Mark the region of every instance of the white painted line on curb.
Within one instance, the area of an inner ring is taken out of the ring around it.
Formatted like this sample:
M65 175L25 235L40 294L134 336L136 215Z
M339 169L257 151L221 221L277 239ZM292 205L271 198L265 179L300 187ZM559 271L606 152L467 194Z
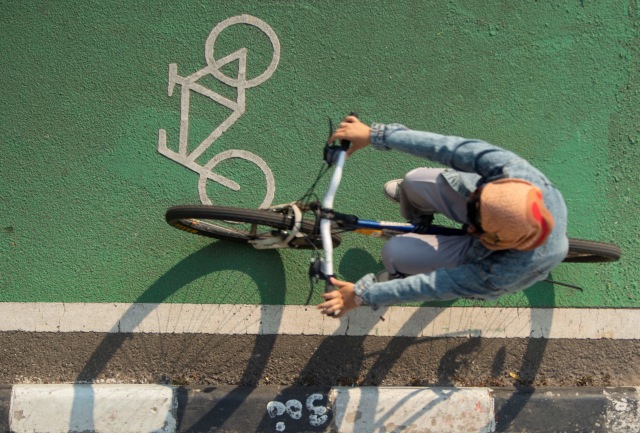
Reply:
M340 320L324 317L313 306L249 305L227 304L136 304L114 303L20 303L0 302L0 331L51 332L159 333L191 333L237 335L281 334L286 335L322 335L434 337L534 338L581 339L640 339L640 310L636 309L540 308L426 307L387 307L374 311L366 307L357 309Z
M489 389L478 388L395 388L356 387L352 388L340 388L331 390L334 410L334 420L336 431L347 433L407 431L427 431L433 433L473 433L486 433L495 431L494 400L491 396Z
M12 392L9 419L11 431L17 433L38 432L57 433L76 432L129 433L151 432L160 433L171 433L177 431L175 412L177 405L174 395L174 388L169 386L155 385L70 385L13 385Z

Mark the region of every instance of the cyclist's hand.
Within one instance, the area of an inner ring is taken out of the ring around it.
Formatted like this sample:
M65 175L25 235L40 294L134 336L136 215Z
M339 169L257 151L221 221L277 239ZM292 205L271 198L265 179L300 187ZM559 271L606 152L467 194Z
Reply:
M337 140L347 140L351 141L352 145L347 151L347 156L351 155L352 153L369 145L370 141L371 128L363 123L356 116L347 116L340 124L339 128L335 132L329 140L331 142Z
M354 284L353 283L341 281L331 277L330 282L339 289L327 293L321 294L325 301L316 307L321 310L322 314L328 314L338 312L338 314L329 317L337 318L341 317L358 306L356 303L355 298Z

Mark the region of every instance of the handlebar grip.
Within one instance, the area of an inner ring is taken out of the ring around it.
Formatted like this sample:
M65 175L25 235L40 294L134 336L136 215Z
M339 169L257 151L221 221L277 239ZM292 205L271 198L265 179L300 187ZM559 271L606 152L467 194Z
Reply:
M327 276L327 278L325 281L325 293L331 292L331 291L335 290L336 287L329 281L330 277L331 276Z
M332 291L336 289L336 287L332 284L330 282L330 276L328 276L326 280L325 289L325 293L331 292ZM332 317L340 313L341 310L337 310L337 311L330 313L325 314L330 317Z
M342 139L344 140L340 140L340 145L344 148L342 149L347 150L349 147L351 143L349 140L348 140ZM353 112L350 112L349 116L352 116L358 118L358 114L357 113L352 111Z

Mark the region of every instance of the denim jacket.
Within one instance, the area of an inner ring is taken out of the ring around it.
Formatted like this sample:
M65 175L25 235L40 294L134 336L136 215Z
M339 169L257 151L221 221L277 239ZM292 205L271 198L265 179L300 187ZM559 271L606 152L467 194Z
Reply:
M567 209L562 195L545 175L516 154L483 141L410 130L399 124L372 124L371 143L374 148L381 150L397 150L428 159L451 168L443 173L445 178L456 191L466 198L478 187L488 182L503 178L517 178L527 180L542 190L545 204L553 216L555 223L554 229L544 244L532 251L501 250L492 251L484 247L479 240L475 239L466 254L461 265L451 269L438 269L432 272L384 282L377 282L373 274L366 275L355 283L355 291L365 304L374 307L400 303L420 301L437 301L464 298L491 300L507 293L522 290L547 277L548 273L565 258L568 250L567 225Z

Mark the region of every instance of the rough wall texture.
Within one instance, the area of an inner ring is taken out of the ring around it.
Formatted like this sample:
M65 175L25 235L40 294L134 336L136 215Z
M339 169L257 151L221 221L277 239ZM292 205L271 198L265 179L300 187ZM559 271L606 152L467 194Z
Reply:
M584 293L544 284L500 300L500 305L639 307L637 262L640 257L638 207L640 119L640 76L639 5L637 1L494 2L487 6L474 1L319 1L45 2L29 1L5 3L0 19L0 281L0 301L264 303L306 303L311 291L306 276L309 254L296 251L259 251L190 236L167 226L162 216L169 205L200 202L202 192L215 203L257 206L267 193L265 176L255 163L239 158L222 161L214 170L244 186L238 193L210 180L198 188L199 174L157 152L160 129L166 131L167 146L178 152L182 125L188 117L189 135L181 137L186 150L207 144L196 162L202 166L224 151L240 150L257 155L274 175L276 203L292 201L304 193L320 166L321 147L327 132L327 116L336 121L351 110L358 111L365 122L399 122L416 129L481 138L510 149L531 160L562 189L570 209L570 236L618 243L625 257L618 264L560 265L551 278L584 286ZM381 196L381 184L427 162L399 154L366 150L349 161L336 207L372 218L395 219L398 211ZM265 29L245 23L224 28L215 38L214 63L246 46L247 52L220 68L228 79L205 74L208 61L205 49L217 24L244 14L258 18L272 29L281 46L277 67L266 81L247 88L242 102L235 87L229 87L246 59L246 83L270 68L274 48ZM351 280L379 268L379 241L352 236L336 251L339 275ZM177 64L174 77L205 71L198 83L236 104L224 104L207 94L192 92L187 117L178 83L169 97L170 64ZM226 130L214 138L209 135L222 125Z

